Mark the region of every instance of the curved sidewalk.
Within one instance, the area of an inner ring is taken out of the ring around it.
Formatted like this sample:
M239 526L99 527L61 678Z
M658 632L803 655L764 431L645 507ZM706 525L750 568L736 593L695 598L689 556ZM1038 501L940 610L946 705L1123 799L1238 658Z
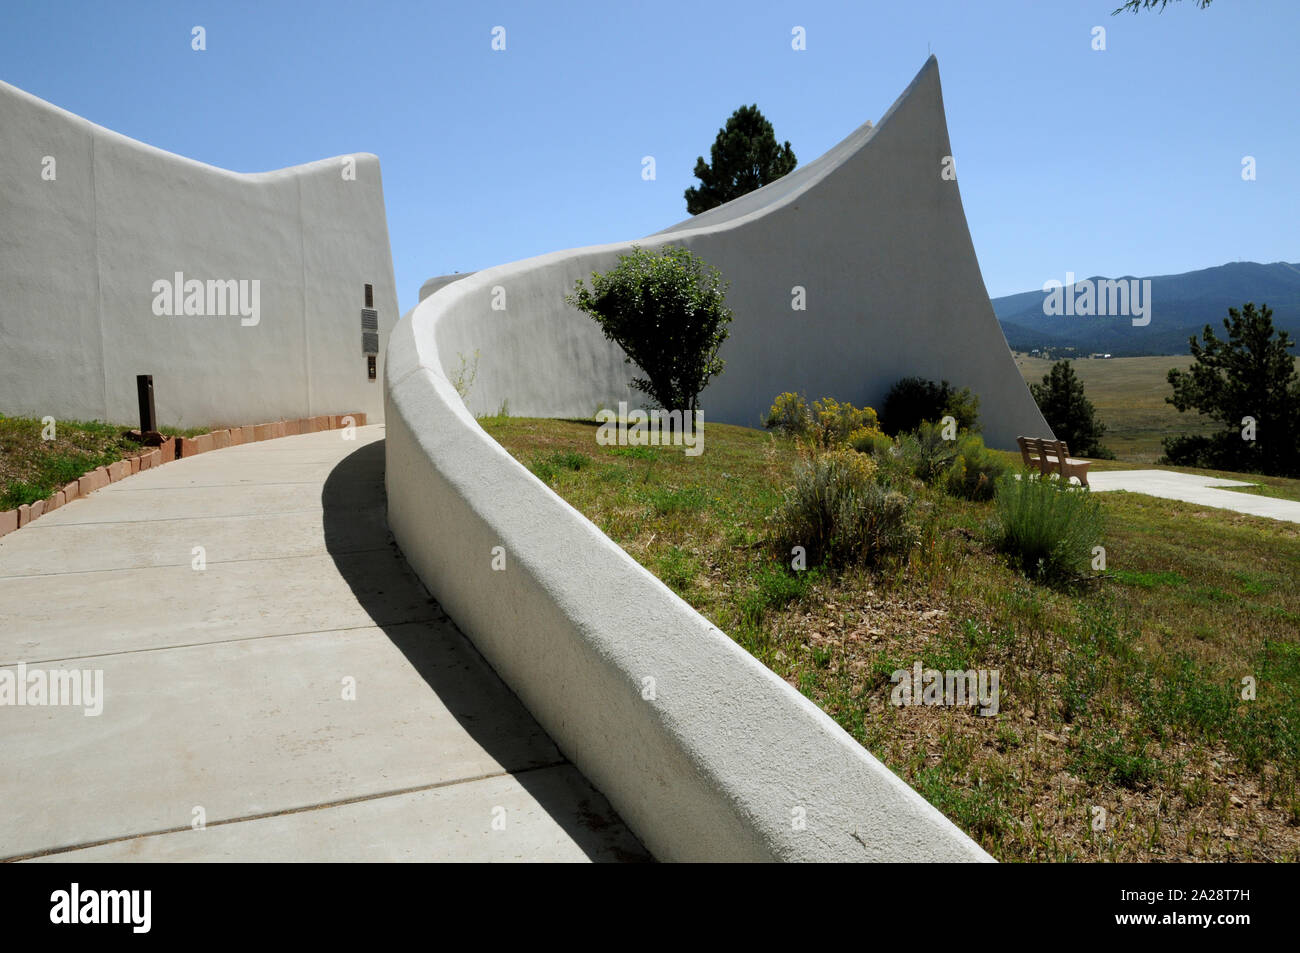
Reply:
M385 524L383 426L368 426L349 442L340 430L303 435L202 454L116 483L0 539L0 679L17 691L20 670L31 696L0 701L0 860L634 860L647 856L606 802L565 758L409 571ZM75 669L89 690L102 678L102 698L83 695L75 706L38 703L35 688Z
M1300 523L1300 502L1271 497L1247 494L1219 488L1254 486L1258 484L1197 474L1163 470L1127 470L1123 471L1101 471L1090 475L1090 485L1094 492L1128 491L1203 506L1229 510L1249 515Z

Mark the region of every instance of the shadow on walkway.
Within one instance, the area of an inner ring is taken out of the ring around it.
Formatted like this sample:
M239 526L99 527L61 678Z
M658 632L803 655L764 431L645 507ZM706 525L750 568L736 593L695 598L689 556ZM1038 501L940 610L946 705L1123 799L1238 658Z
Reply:
M444 612L407 565L385 524L384 441L377 441L361 447L337 464L323 486L324 532L327 549L361 605L415 669L474 741L502 765L592 861L643 861L651 858L606 801L567 761L520 702ZM376 588L373 562L383 548L394 554L396 571ZM428 612L404 613L393 619L394 606L428 605ZM563 771L541 770L561 764Z

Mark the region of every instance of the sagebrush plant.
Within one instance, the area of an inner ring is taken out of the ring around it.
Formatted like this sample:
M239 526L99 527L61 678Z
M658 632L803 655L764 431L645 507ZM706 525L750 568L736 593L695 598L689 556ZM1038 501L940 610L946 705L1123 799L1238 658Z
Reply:
M606 273L592 273L590 289L579 278L565 302L589 314L600 326L605 336L625 350L625 363L634 363L646 376L633 379L633 386L655 400L663 409L695 412L700 394L713 376L720 374L725 366L718 351L727 337L732 315L725 302L727 285L719 271L681 246L665 246L656 253L635 246L629 254L619 256L618 266Z
M857 408L850 402L841 403L829 397L813 402L811 407L812 425L811 437L817 446L826 449L840 448L847 444L851 435L858 431L878 431L878 420L875 410L869 407Z
M875 464L871 459L853 450L839 449L805 456L796 464L793 482L769 520L772 544L785 559L796 545L804 548L810 565L846 566L858 563L872 563L888 553L906 558L916 540L916 530L910 519L912 502L906 495L883 488L874 480Z
M914 432L900 436L898 442L901 457L914 477L929 485L935 485L946 475L953 465L958 453L956 441L943 438L943 427L924 421Z
M821 449L833 449L846 446L854 439L865 441L872 435L881 434L875 410L869 407L857 408L850 402L841 402L827 396L809 404L804 396L790 392L779 394L771 406L764 421L766 428L804 440Z
M806 435L811 428L812 418L805 398L801 395L790 392L784 392L776 397L764 421L764 426L769 430L774 430L788 436L797 437Z
M886 435L880 429L864 427L855 430L850 434L847 443L850 448L870 456L879 462L880 458L893 453L895 446L894 440Z
M1042 479L1035 473L1006 474L996 483L994 537L997 545L1029 578L1045 582L1068 582L1080 578L1090 563L1093 547L1101 542L1103 520L1099 501L1086 489L1055 478Z
M979 435L967 433L959 436L955 443L956 455L943 480L944 488L954 495L974 501L986 501L992 499L996 490L996 482L1011 469L999 455L987 448Z

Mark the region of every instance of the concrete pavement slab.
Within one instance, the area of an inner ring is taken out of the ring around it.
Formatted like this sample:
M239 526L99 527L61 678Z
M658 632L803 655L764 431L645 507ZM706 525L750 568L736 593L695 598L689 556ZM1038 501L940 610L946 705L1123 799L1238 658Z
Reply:
M44 666L102 672L102 713L87 716L84 706L7 706L0 709L0 804L0 857L188 826L196 805L213 821L292 810L312 805L558 763L562 756L451 623L330 632L87 658Z
M114 483L0 539L0 858L133 859L348 859L644 859L640 846L425 591L391 540L385 521L382 426L359 429L356 442L323 432L209 451ZM36 690L46 683L77 695L56 706ZM505 810L505 831L492 827L494 807ZM208 829L193 831L197 807Z
M150 493L109 493L111 488L93 494L97 506L89 509L79 505L66 506L42 520L40 525L50 526L61 524L208 518L270 514L282 512L320 510L319 485L298 483L279 485L259 485L253 493L245 486L222 486L154 488ZM373 505L377 486L356 486L351 488L353 506ZM3 553L3 543L9 540L0 540L0 559ZM145 479L149 475L145 473L133 479ZM202 456L190 462L200 462Z
M401 555L391 550L334 557L327 555L223 563L197 573L189 565L44 576L33 579L15 575L0 580L0 604L10 611L8 621L0 626L0 664L66 658L237 639L246 639L441 618L442 613L415 580Z
M227 824L125 840L39 857L41 862L213 862L271 862L293 860L320 862L388 862L392 861L487 862L529 861L545 858L548 862L643 860L649 859L606 802L570 764L446 785L425 790Z
M1230 491L1221 487L1257 485L1248 482L1161 470L1136 470L1132 471L1103 471L1090 475L1090 487L1097 492L1124 491L1142 493L1163 498L1284 521L1300 522L1300 502Z
M18 535L0 550L0 577L192 565L194 546L202 546L209 572L217 563L266 557L304 556L373 549L386 535L385 513L381 505L355 509L348 520L331 520L327 531L323 509L249 516L163 520L107 520L91 523L57 523L46 515L26 533Z

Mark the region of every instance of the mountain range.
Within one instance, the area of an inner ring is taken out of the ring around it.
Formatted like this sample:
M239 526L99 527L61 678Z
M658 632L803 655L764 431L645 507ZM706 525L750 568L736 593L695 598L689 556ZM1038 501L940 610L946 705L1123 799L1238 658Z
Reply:
M1300 263L1234 262L1215 267L1173 275L1150 276L1137 282L1150 281L1149 290L1149 324L1136 327L1130 315L1083 316L1045 311L1059 311L1047 290L1035 290L992 299L992 304L1011 349L1019 350L1075 348L1080 355L1100 352L1120 356L1189 354L1189 339L1208 323L1223 338L1222 320L1228 316L1228 307L1241 307L1244 303L1267 304L1273 311L1274 325L1300 340ZM1063 296L1075 301L1089 283L1096 289L1099 282L1111 280L1135 281L1135 275L1117 279L1094 276L1077 282L1054 295L1058 302Z

